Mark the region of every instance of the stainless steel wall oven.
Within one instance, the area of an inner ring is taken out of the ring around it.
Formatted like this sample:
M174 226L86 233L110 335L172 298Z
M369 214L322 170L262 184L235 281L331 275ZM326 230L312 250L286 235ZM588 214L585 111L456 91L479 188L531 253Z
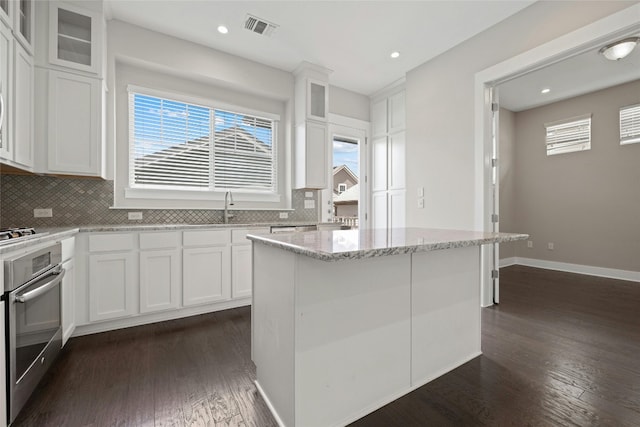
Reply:
M6 333L8 396L8 423L13 422L35 388L61 350L62 339L61 316L61 282L65 272L61 266L61 243L55 243L50 245L15 255L4 260L4 298L6 302Z

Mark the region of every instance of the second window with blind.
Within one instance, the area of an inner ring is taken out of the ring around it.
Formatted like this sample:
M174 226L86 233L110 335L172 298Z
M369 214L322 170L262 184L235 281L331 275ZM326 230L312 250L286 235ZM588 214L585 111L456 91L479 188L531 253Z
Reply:
M206 199L208 194L230 191L259 195L278 194L277 164L277 128L279 117L267 113L251 112L225 105L216 106L203 102L185 102L177 97L135 87L129 87L129 188L133 189L191 193Z

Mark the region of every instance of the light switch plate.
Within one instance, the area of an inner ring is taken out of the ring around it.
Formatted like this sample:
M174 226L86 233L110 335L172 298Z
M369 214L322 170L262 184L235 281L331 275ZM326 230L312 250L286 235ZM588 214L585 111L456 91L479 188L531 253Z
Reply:
M287 219L288 217L288 212L280 212L279 214L279 218L282 219Z
M418 208L422 209L423 207L424 209L424 198L419 198L418 201Z
M143 215L142 212L128 212L128 219L131 220L141 220L143 219Z
M33 212L35 218L47 218L52 217L52 208L35 208Z
M308 198L313 198L313 192L311 191L306 191L305 193L305 197Z
M315 201L313 200L305 200L304 203L304 208L307 209L314 209L315 207Z
M417 197L424 197L424 187L418 187L417 192Z

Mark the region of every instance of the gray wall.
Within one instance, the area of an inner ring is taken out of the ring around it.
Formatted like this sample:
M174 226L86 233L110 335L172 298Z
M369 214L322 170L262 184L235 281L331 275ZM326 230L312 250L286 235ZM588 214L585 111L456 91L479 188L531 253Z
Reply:
M370 100L367 96L341 88L333 86L329 86L329 112L335 114L366 121L370 121Z
M507 187L515 184L515 201L516 219L512 226L517 230L530 234L534 245L530 250L523 241L517 244L516 256L523 257L634 271L640 271L640 144L619 145L619 107L640 103L640 80L633 82L515 114L515 173ZM591 150L550 156L546 156L544 123L570 118L588 113L592 113L592 135ZM510 212L509 200L513 200L513 196L506 196L500 208ZM547 249L548 242L553 242L555 247L553 251Z
M595 1L591 2L554 1L536 3L491 28L407 73L406 89L407 127L407 188L406 219L407 226L416 226L469 229L474 227L474 172L475 168L474 155L474 79L476 73L491 66L632 5L638 2ZM425 209L418 209L415 196L418 187L425 188Z

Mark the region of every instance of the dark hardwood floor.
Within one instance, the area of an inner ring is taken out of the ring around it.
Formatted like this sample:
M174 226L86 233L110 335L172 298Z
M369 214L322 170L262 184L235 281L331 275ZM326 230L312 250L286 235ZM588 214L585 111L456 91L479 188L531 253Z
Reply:
M516 266L501 270L501 305L482 310L482 339L483 355L352 424L356 427L385 426L640 426L640 284L636 283ZM72 339L15 422L15 426L274 426L275 422L254 387L255 368L250 360L250 309L242 308L217 313Z

